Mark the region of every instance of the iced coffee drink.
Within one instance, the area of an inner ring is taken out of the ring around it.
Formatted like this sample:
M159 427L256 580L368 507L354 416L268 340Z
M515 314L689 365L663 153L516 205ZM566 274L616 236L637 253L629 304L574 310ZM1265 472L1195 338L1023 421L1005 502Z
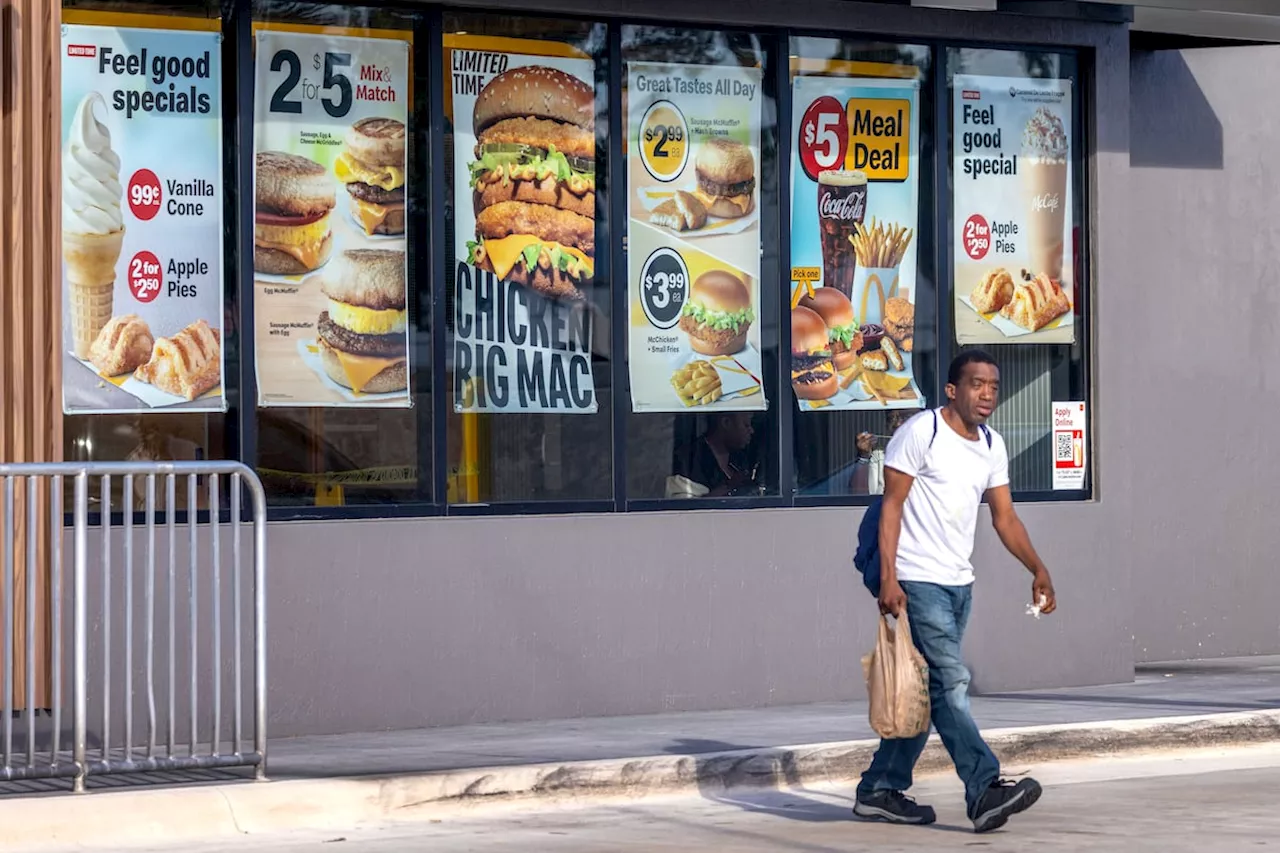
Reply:
M1062 121L1057 114L1047 107L1040 107L1027 123L1023 135L1022 158L1020 163L1029 269L1032 274L1045 274L1055 281L1061 281L1065 250L1064 242L1069 150L1067 135Z
M823 286L834 287L846 296L851 296L856 264L854 248L850 239L865 219L868 186L866 174L860 171L830 170L819 173L817 199L823 267Z

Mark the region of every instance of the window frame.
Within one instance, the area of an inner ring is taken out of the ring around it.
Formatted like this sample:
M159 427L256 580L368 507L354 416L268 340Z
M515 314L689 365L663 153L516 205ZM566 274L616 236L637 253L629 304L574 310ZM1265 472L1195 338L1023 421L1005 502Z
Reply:
M430 356L430 365L416 364L410 375L430 375L430 429L417 429L417 467L425 500L330 507L268 506L271 521L582 514L665 511L869 506L875 495L799 495L795 481L794 431L797 412L787 373L789 287L776 287L780 353L776 366L777 426L774 440L780 489L776 496L686 499L627 497L627 426L631 411L626 342L628 327L627 287L612 287L610 383L613 497L609 499L500 502L477 504L448 504L447 394L442 392L448 350L446 294L450 256L444 228L432 223L417 229L414 241L415 294L429 287L427 322L415 322L413 354ZM771 223L762 222L762 238L776 241L780 270L790 265L790 186L794 154L790 60L793 36L919 45L930 50L934 132L931 170L938 370L931 385L920 389L934 405L944 397L945 366L955 353L952 258L951 118L947 71L950 49L1028 51L1072 56L1076 68L1073 104L1074 140L1078 152L1073 181L1079 212L1080 373L1090 418L1084 490L1074 491L1015 491L1017 503L1069 503L1094 501L1096 446L1093 330L1092 167L1096 147L1094 103L1095 51L1087 46L922 37L853 29L836 32L781 26L719 26L695 20L676 20L662 26L749 32L760 37L772 65L777 161L778 214ZM253 223L252 173L254 72L252 0L225 0L222 11L224 63L224 160L235 165L236 203L225 202L238 254L228 266L226 303L239 322L237 382L227 389L226 448L255 465L258 450L252 257ZM428 115L428 126L414 128L431 200L444 199L449 172L444 166L444 15L450 11L511 15L515 10L498 6L452 6L395 0L375 7L416 14L412 55L415 83L426 88L413 104L411 115ZM607 26L606 51L599 61L607 63L609 164L604 176L608 230L607 267L614 282L627 281L626 256L620 249L626 212L625 181L625 117L622 112L622 27L658 23L635 15L568 15ZM566 17L552 12L519 11L529 19ZM421 296L410 301L415 318Z

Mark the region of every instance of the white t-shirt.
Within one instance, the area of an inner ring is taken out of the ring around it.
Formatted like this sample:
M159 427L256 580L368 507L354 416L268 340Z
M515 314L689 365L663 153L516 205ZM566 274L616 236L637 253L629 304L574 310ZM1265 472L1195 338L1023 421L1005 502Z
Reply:
M949 427L940 410L922 412L900 427L887 447L885 466L915 478L905 503L897 556L897 579L962 587L975 581L971 562L979 506L986 491L1009 484L1008 459L1005 443L993 430L990 448L981 432L977 441L967 440ZM937 429L934 435L935 413Z

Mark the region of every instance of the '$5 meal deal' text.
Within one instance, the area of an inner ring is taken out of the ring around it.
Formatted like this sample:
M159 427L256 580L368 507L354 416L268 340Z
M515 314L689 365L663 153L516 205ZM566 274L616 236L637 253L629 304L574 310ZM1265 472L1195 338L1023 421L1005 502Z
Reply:
M816 181L819 172L839 168L863 171L871 181L903 181L909 177L910 165L905 155L910 139L910 101L896 98L853 98L843 105L834 97L824 96L817 99L807 108L799 128L799 145L801 160L807 174Z

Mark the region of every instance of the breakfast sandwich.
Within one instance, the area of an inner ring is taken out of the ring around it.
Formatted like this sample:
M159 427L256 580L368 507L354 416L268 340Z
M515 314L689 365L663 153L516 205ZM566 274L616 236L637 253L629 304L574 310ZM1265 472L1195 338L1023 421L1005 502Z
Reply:
M321 361L326 375L339 385L359 393L388 393L406 390L408 386L407 309L405 278L405 254L402 250L356 249L342 252L328 270L320 290L328 300L328 309L320 314L317 326Z
M298 275L310 272L324 265L332 255L333 245L330 216L336 202L333 184L324 167L308 158L281 152L268 151L256 153L255 194L254 269L259 272L277 275Z
M335 163L335 174L349 193L352 217L368 235L400 235L405 232L406 130L402 122L388 118L369 117L359 120L348 130L345 149Z
M739 218L751 213L755 206L754 196L756 188L755 159L749 147L739 142L722 137L710 137L700 144L695 163L698 196L710 214L722 218Z

